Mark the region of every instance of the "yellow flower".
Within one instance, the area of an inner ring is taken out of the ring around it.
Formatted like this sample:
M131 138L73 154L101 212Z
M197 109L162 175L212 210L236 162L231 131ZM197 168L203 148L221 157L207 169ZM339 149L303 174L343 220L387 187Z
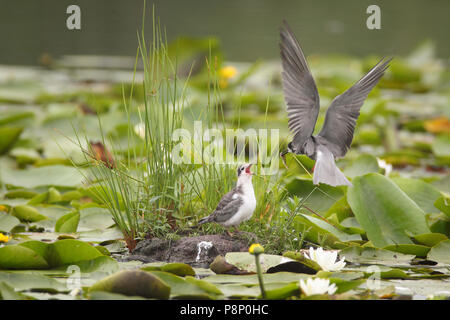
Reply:
M260 254L264 252L264 248L259 244L252 244L249 249L249 253L255 255L256 255Z
M6 206L0 205L0 211L8 212L8 210Z
M11 238L1 233L0 234L0 243L3 242L5 243L9 241L10 239Z
M227 67L222 67L219 71L220 78L221 77L225 79L229 79L234 77L237 73L237 71L235 67L231 66L225 66Z

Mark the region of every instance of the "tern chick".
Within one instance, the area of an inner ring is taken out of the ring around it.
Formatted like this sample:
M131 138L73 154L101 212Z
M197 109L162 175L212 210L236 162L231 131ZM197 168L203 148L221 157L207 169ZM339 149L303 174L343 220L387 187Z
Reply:
M234 227L245 221L250 219L256 207L256 200L252 183L252 176L253 174L250 170L252 164L243 164L238 167L237 172L238 177L236 187L223 196L214 212L208 216L201 219L198 224L199 225L206 223L213 222L217 223L225 227Z
M335 164L335 159L344 156L350 147L352 142L355 127L362 105L370 92L382 77L392 59L382 59L363 77L350 88L339 96L335 97L327 111L322 129L318 135L312 136L320 108L318 91L301 48L294 35L285 21L280 33L281 37L280 50L283 70L282 75L283 90L287 108L289 129L295 137L288 145L287 150L279 153L285 163L284 157L287 153L304 154L316 161L313 179L313 184L325 183L332 186L345 185L351 186L350 182Z

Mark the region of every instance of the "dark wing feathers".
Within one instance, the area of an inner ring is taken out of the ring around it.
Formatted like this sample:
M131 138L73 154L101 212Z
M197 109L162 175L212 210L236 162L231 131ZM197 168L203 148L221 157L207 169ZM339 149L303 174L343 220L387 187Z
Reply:
M234 195L239 191L235 188L223 196L221 200L218 204L215 210L209 217L208 222L216 222L221 223L226 221L232 217L236 213L238 209L243 203L242 199L240 196L233 198Z
M284 24L280 31L281 40L280 45L280 51L283 70L282 74L283 90L287 108L289 128L294 135L293 141L298 147L302 146L306 139L310 137L313 132L319 111L319 97L316 85L308 67L305 57L297 40L285 20Z
M368 95L381 78L388 67L392 58L386 60L383 58L363 77L350 88L342 94L335 98L328 109L326 114L324 124L318 136L325 139L328 149L332 152L335 157L341 157L345 155L351 144L357 119L360 113L360 109Z

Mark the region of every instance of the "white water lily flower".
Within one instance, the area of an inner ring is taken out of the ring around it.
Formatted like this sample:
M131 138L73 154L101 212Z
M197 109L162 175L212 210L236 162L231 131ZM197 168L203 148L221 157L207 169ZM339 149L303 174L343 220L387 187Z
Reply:
M389 176L392 170L393 166L385 161L381 159L377 158L378 166L383 169L385 170L385 176Z
M300 287L304 294L308 296L313 295L324 294L326 293L331 295L335 293L337 289L336 285L334 283L330 285L330 280L328 279L316 278L309 278L305 281L304 279L300 279Z
M322 270L327 271L338 271L343 269L346 264L344 256L340 261L336 262L337 258L337 250L330 251L326 251L320 247L315 250L311 246L309 250L309 255L305 252L305 257L316 262L320 266Z

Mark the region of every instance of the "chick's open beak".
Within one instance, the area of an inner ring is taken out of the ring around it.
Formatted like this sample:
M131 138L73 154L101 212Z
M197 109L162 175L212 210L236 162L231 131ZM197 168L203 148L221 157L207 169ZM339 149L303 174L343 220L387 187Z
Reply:
M250 170L250 169L252 165L251 163L246 167L245 172L248 174L253 174Z

